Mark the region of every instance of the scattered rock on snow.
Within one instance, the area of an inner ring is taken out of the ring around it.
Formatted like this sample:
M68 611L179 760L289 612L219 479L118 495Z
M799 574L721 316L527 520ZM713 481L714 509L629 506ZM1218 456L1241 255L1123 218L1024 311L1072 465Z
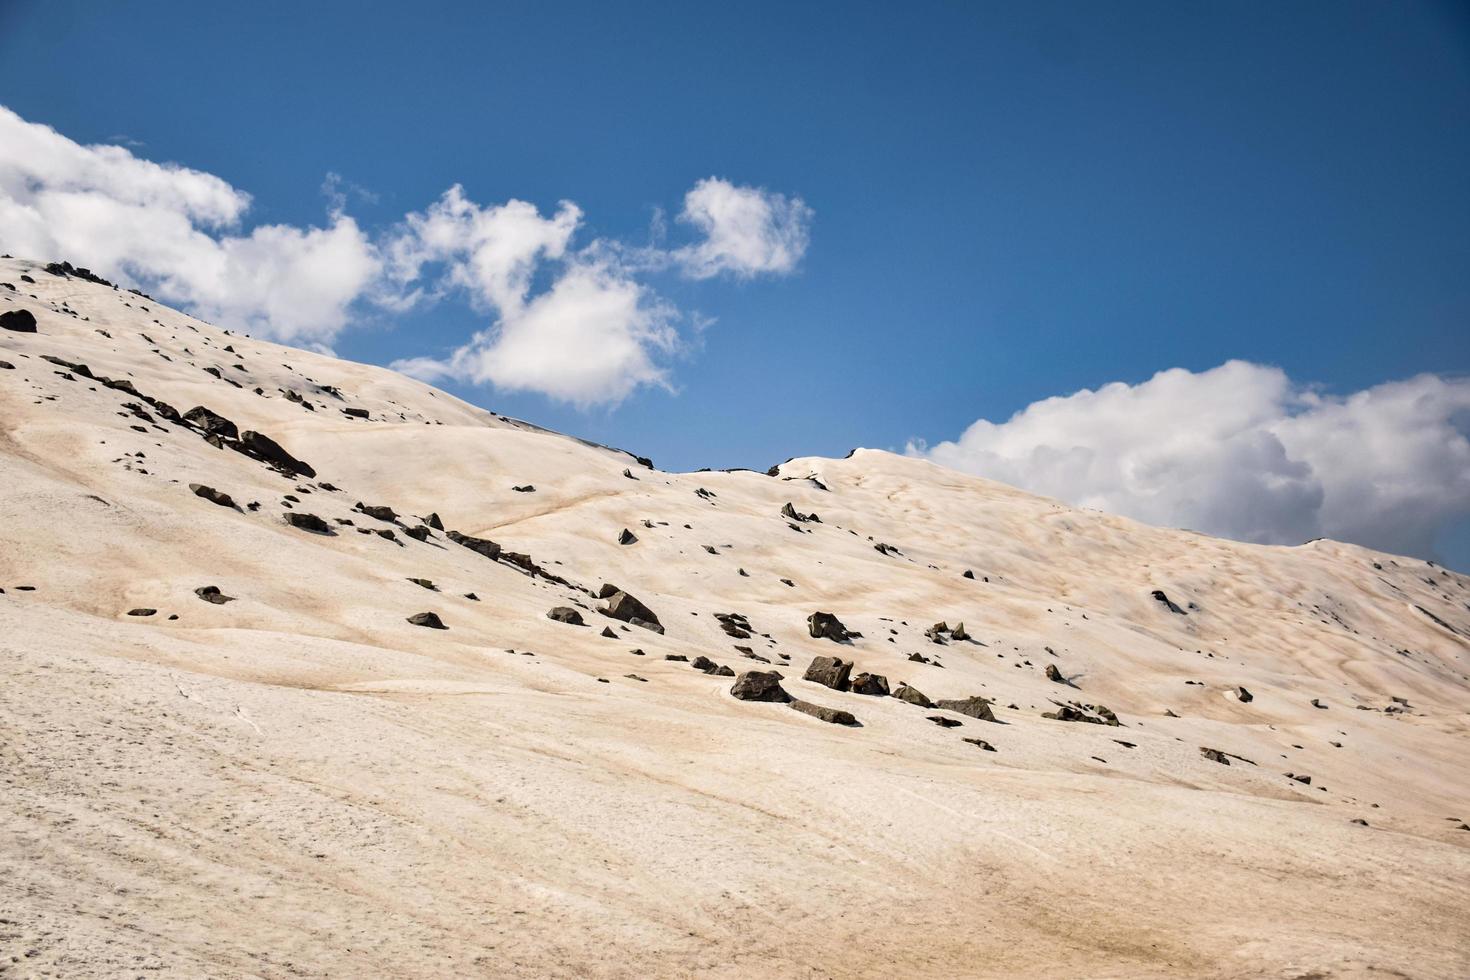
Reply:
M852 679L850 689L854 693L871 696L888 696L890 692L886 676L864 672Z
M234 601L235 597L224 594L217 586L210 585L194 589L196 595L204 601L214 604L223 604Z
M192 483L188 486L194 494L217 505L234 509L236 505L231 496L206 485Z
M819 705L801 700L795 700L789 703L791 708L826 722L848 726L856 726L858 722L854 715L847 711Z
M434 629L443 630L449 629L442 621L438 615L432 612L423 612L407 617L407 622L417 626Z
M811 614L807 620L810 636L814 638L824 638L841 643L848 642L851 637L859 635L848 631L837 617L832 613L818 611Z
M578 611L570 607L564 606L553 607L546 615L548 619L577 626L584 626L585 624L582 617Z
M748 671L739 675L730 691L731 695L739 700L788 703L794 699L781 686L782 675L775 671Z
M849 688L849 677L853 664L834 657L815 657L804 674L803 680L817 683L835 690L844 691Z

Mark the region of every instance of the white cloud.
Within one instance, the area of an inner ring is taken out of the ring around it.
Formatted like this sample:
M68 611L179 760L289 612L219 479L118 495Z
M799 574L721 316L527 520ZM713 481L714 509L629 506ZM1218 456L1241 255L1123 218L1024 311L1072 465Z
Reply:
M322 186L330 210L323 228L276 224L242 228L252 199L216 175L141 159L122 146L84 146L0 106L0 248L37 259L68 259L110 278L135 282L154 294L216 323L320 349L344 329L361 301L400 314L459 293L494 317L492 324L443 358L412 356L395 365L422 378L453 378L514 391L534 391L581 406L617 403L641 386L668 386L667 358L681 346L677 325L687 320L696 335L709 319L683 316L638 277L672 267L693 278L791 273L805 251L811 212L800 200L714 178L701 181L687 193L680 218L703 236L683 249L634 248L603 238L573 247L584 213L566 200L549 216L520 199L481 207L456 184L425 210L411 213L383 234L371 236L346 212L348 195L371 200L371 194L330 173Z
M247 235L231 234L250 206L250 197L216 176L187 168L142 160L120 146L81 146L43 125L28 122L0 106L0 242L10 252L38 257L71 259L107 277L136 280L166 301L182 304L203 317L289 341L324 344L346 325L349 305L377 278L380 264L375 247L355 222L340 211L332 213L327 227L303 229L282 225L259 226Z
M1394 552L1430 555L1439 529L1470 514L1470 380L1423 375L1334 398L1293 382L1280 369L1233 360L1209 371L1167 370L1136 386L1119 383L1033 403L1000 425L979 419L954 442L909 445L909 453L1075 504L1130 516L1153 524L1189 528L1253 542L1295 544L1321 535Z
M667 386L666 371L655 361L677 347L676 312L638 283L610 266L591 261L579 261L568 267L549 289L502 317L495 327L480 333L446 359L414 358L396 362L393 368L427 381L448 376L471 382L490 382L502 389L535 391L582 407L618 403L641 385Z
M704 240L669 253L689 277L703 280L726 272L742 278L763 274L788 274L794 270L807 249L812 211L800 198L790 198L758 188L737 186L724 179L711 177L700 181L686 193L679 220L703 232Z

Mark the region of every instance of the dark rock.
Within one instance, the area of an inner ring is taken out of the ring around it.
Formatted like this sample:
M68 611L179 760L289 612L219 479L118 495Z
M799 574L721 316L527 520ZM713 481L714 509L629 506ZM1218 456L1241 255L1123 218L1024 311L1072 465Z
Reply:
M1318 699L1314 698L1310 702L1313 707L1318 709L1327 710L1328 706L1324 704Z
M934 707L932 702L921 692L905 683L901 683L891 696L897 699L926 709Z
M342 413L347 416L357 418L366 419L370 417L370 413L368 409L355 408L345 408L341 409Z
M790 703L790 707L796 710L825 722L849 726L857 726L858 720L849 712L815 704L801 700L795 700Z
M443 531L444 527L442 522L437 513L431 513L423 520L428 526L436 530Z
M1117 727L1121 725L1115 714L1105 706L1093 705L1084 705L1074 702L1069 704L1058 704L1057 711L1043 713L1042 717L1055 720L1105 725Z
M749 671L739 675L729 693L737 699L751 701L787 703L794 699L781 686L782 675L775 671Z
M425 526L417 526L410 528L406 528L404 533L410 537L421 542L427 541L431 534L429 528Z
M928 720L942 727L957 727L964 724L958 720L939 715L932 716L926 716Z
M225 439L237 439L239 434L236 424L228 419L203 406L197 406L182 415L184 420L192 424L204 432Z
M156 614L157 609L143 607L130 610L126 615L137 617L150 617Z
M422 612L414 615L407 617L407 622L417 626L441 630L449 629L442 621L438 615L432 612Z
M1150 594L1153 598L1164 605L1173 613L1181 615L1188 615L1185 611L1171 600L1162 590L1155 590Z
M798 512L789 501L782 508L780 512L782 516L794 521L801 522L810 522L821 523L820 518L815 513L805 514Z
M878 552L886 556L901 556L902 553L896 547L880 542L873 546Z
M492 560L498 560L502 552L501 546L492 541L475 537L451 530L446 535L449 539Z
M717 666L713 661L703 655L695 657L691 664L692 668L708 673L713 673L717 668Z
M1366 827L1370 825L1368 823L1366 820L1359 818L1355 818L1349 822L1355 825L1357 825Z
M192 483L188 486L194 494L217 505L235 509L236 505L231 496L206 485Z
M618 538L619 545L631 545L637 542L638 538L628 528L624 528Z
M324 535L334 535L335 533L327 522L316 515L304 512L290 511L283 514L287 523L296 528Z
M578 611L572 608L564 606L558 606L550 610L547 614L547 618L564 623L577 626L584 626L585 624L582 617Z
M804 675L803 680L817 683L835 690L844 691L849 688L849 677L853 664L834 657L817 657L811 662Z
M725 665L721 665L711 672L715 676L735 676L733 669Z
M600 612L611 618L646 628L659 627L655 632L662 632L661 624L654 612L636 598L623 591L617 591L608 598L608 606Z
M674 654L668 654L664 656L665 661L680 662L688 662L688 657L684 655Z
M29 310L23 309L10 310L0 314L0 328L23 333L37 333L37 320Z
M223 594L217 586L210 585L194 589L196 595L204 601L214 604L223 604L234 601L235 597Z
M1301 775L1290 773L1285 773L1287 777L1305 785L1311 785L1312 777L1308 775Z
M240 435L240 444L248 454L283 469L311 478L316 477L316 471L308 464L295 458L269 437L261 433L248 430Z
M600 635L607 638L616 638L617 634L609 627L605 627Z
M363 514L381 521L392 523L397 521L398 516L391 507L383 505L368 505L358 502L354 509Z
M1238 687L1236 692L1238 700L1243 703L1250 703L1253 699L1253 694L1243 687Z
M1230 761L1226 754L1219 750L1206 747L1200 747L1200 753L1206 759L1223 765L1230 766Z
M430 591L439 591L437 586L430 580L423 578L418 578L410 577L406 580Z
M824 638L841 643L848 642L850 637L854 635L847 630L834 614L819 611L811 614L807 620L810 636L814 638Z
M529 493L537 491L533 485L512 486L513 491L523 493Z
M1048 663L1045 668L1045 675L1049 681L1061 684L1068 683L1055 664Z
M973 696L965 699L948 699L935 701L932 707L957 713L980 720L991 722L996 721L991 708L991 701L979 696Z
M7 361L0 360L0 370L14 370L14 365Z
M976 578L972 570L967 570L963 573L963 577L972 580Z
M850 689L854 693L871 696L888 696L890 692L886 676L864 672L852 679Z

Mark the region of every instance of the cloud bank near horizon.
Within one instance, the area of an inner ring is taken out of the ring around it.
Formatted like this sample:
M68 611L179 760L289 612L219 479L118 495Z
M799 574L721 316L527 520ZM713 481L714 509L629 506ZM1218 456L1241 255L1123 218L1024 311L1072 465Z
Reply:
M1293 545L1326 536L1390 552L1431 557L1441 530L1470 516L1470 379L1424 375L1374 386L1338 398L1292 380L1280 368L1235 360L1206 371L1166 370L1139 384L1116 383L1032 403L1002 423L978 420L956 439L932 445L911 441L907 453L1078 505L1124 515L1155 525L1187 528L1254 543Z
M576 244L584 213L568 200L547 216L523 200L480 206L456 184L424 210L405 215L394 227L372 235L347 213L345 198L328 175L326 219L318 226L263 224L245 228L252 197L212 173L140 158L124 145L81 145L0 105L0 248L45 259L68 258L111 278L130 281L202 318L284 342L324 351L361 311L403 312L462 297L491 318L487 327L444 356L413 356L392 366L423 379L449 379L541 394L585 408L618 403L642 385L669 388L668 359L681 345L680 325L695 321L658 295L646 277L667 271L692 280L790 275L807 249L812 211L799 199L713 177L699 181L686 195L680 219L697 233L692 242L671 248L634 248L604 238Z

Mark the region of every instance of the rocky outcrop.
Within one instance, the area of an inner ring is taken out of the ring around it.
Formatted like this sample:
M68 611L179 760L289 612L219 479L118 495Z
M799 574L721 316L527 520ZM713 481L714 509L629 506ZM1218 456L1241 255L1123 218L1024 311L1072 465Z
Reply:
M901 683L892 695L895 699L927 709L933 707L932 702L921 692L906 683Z
M804 680L820 684L829 688L840 691L848 690L850 683L850 674L853 664L834 657L815 657L808 667L803 677Z
M489 540L467 535L451 530L446 535L450 540L464 547L492 560L498 560L502 552L501 546L497 543Z
M801 700L795 700L789 703L791 708L825 722L847 726L857 726L858 722L854 715L847 711L819 705Z
M849 642L850 638L861 635L848 631L838 618L832 613L819 611L813 613L807 618L807 622L810 636L814 638L823 638L842 643Z
M729 693L738 700L787 703L794 699L781 686L782 675L775 671L749 671L739 675Z
M932 707L957 713L980 720L991 722L996 722L989 700L979 696L973 696L963 699L948 699L935 701Z
M864 672L859 674L851 681L850 690L854 693L870 696L889 696L890 690L886 676Z

